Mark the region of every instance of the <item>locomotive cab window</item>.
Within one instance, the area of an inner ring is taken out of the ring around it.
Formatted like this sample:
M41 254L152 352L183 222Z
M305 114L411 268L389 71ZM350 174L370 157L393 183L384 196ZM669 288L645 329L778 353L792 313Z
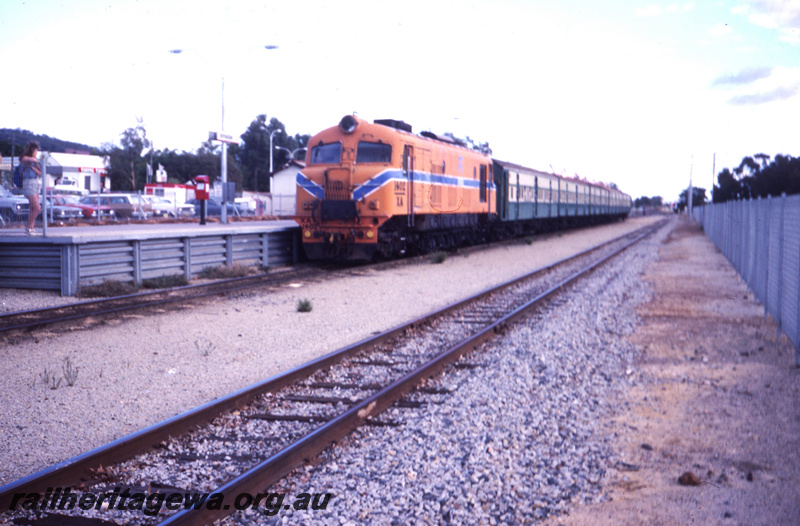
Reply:
M388 144L362 141L359 142L356 157L356 163L387 163L391 162L392 147Z
M334 143L324 144L320 143L312 148L310 159L311 164L336 164L340 163L341 153L341 143Z

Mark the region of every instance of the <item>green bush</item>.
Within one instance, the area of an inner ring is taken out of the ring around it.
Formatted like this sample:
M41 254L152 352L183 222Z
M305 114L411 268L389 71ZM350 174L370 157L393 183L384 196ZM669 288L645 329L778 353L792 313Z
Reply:
M205 267L198 275L198 277L204 279L230 279L240 277L244 277L253 274L256 270L252 267L236 263L232 265L221 265L213 267Z
M431 254L430 259L432 263L437 264L443 263L447 258L447 253L442 251L438 251Z
M138 287L132 282L124 282L116 280L107 280L100 284L84 287L82 287L79 296L85 298L97 298L121 296L131 294L138 292Z
M142 287L149 289L158 289L176 287L185 286L189 284L189 282L183 274L176 274L174 275L162 276L143 280Z

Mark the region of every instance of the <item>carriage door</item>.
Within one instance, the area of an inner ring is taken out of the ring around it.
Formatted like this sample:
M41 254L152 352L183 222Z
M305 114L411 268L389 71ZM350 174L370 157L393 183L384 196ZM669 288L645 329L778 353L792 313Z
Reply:
M407 182L407 210L408 226L410 227L414 226L414 196L415 192L414 175L414 155L413 146L409 145L404 145L403 164L403 174Z
M487 172L486 165L480 165L479 184L480 184L479 193L479 199L481 203L487 202Z

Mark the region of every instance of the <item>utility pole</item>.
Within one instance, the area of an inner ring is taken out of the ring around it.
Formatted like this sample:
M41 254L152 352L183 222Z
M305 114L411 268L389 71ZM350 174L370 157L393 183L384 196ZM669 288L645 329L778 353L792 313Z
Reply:
M690 165L690 179L687 198L688 204L688 213L690 221L691 221L693 217L692 213L693 209L693 186L692 181L693 159L693 154Z
M716 176L716 171L715 167L716 159L716 153L713 154L712 171L712 177L711 194L712 202L713 200L714 184L714 180Z

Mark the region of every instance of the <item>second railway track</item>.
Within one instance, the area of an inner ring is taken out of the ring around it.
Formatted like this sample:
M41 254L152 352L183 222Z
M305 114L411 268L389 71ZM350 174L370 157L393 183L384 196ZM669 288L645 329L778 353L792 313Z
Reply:
M0 505L7 506L9 497L16 493L42 491L47 487L66 486L99 493L116 486L148 491L158 487L181 491L214 491L225 494L257 493L359 425L392 425L392 421L378 418L381 411L402 399L421 381L433 375L504 328L532 304L542 302L628 244L628 239L613 242L462 302L342 350L260 384L211 403L5 487L0 495ZM167 520L168 524L201 524L211 522L235 510L182 511ZM155 448L142 456L108 467L115 461ZM173 467L156 475L148 467ZM405 400L413 406L420 400Z

